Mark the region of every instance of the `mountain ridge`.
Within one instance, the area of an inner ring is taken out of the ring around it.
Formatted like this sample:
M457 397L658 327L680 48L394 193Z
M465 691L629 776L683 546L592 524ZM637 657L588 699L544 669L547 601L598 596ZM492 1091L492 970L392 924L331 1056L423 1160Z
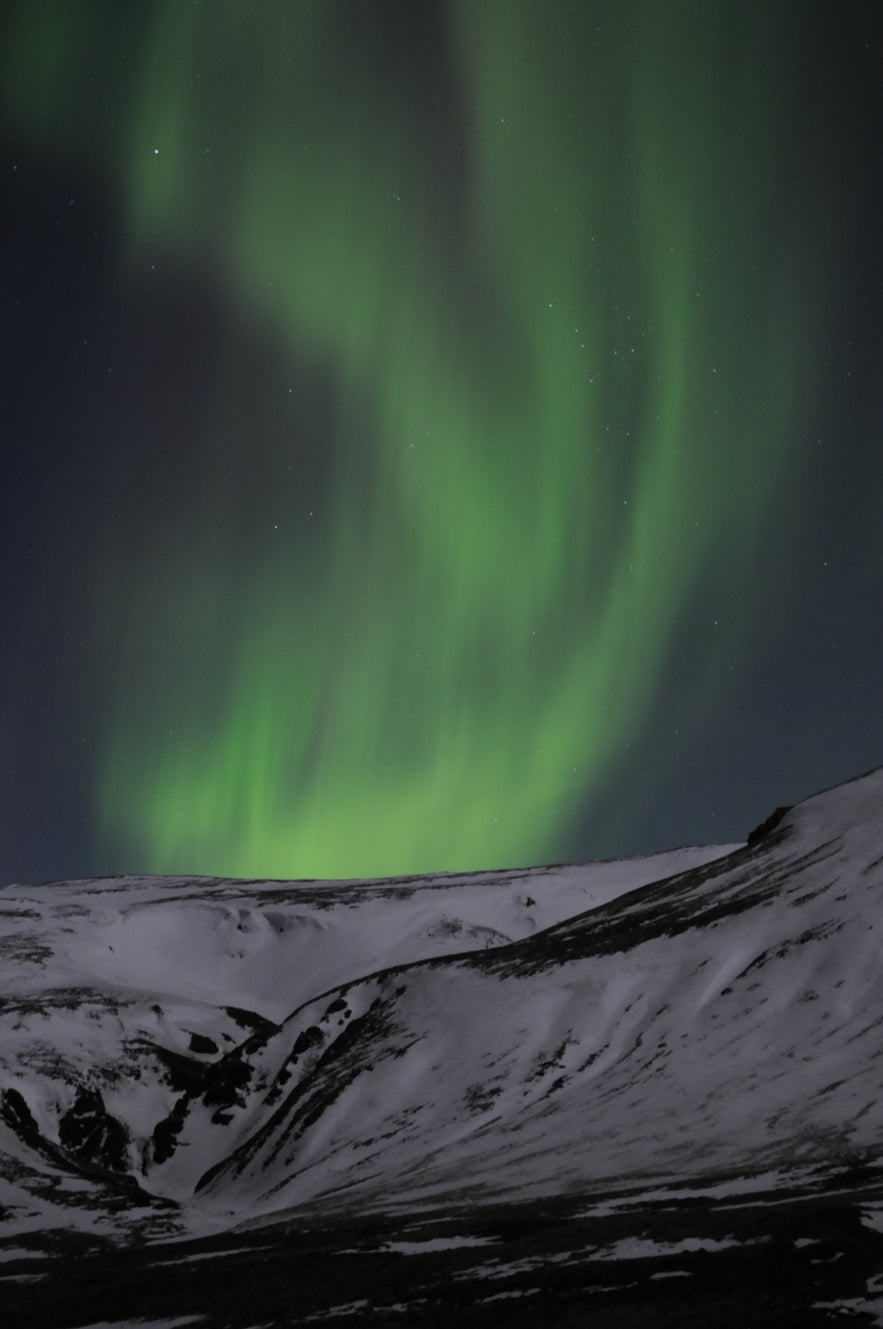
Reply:
M91 1243L183 1242L341 1222L435 1224L524 1211L525 1206L569 1203L580 1224L695 1194L721 1211L854 1193L883 1206L883 987L877 928L883 894L883 772L882 768L775 813L743 845L685 849L643 859L484 874L347 883L240 883L225 879L110 879L0 891L0 1244L57 1241L72 1230ZM491 1254L473 1266L493 1277Z

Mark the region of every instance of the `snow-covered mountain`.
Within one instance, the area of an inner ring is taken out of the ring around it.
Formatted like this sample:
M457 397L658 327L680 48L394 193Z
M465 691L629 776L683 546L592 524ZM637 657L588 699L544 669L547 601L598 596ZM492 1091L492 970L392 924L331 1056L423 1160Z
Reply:
M733 1207L760 1196L820 1194L861 1181L866 1229L878 1241L881 1209L874 1200L883 1136L883 768L775 815L743 845L693 849L617 863L367 882L303 883L127 878L9 887L0 895L0 1236L21 1250L71 1229L95 1240L183 1238L251 1227L383 1222L413 1223L555 1202L593 1222L651 1196L706 1196Z

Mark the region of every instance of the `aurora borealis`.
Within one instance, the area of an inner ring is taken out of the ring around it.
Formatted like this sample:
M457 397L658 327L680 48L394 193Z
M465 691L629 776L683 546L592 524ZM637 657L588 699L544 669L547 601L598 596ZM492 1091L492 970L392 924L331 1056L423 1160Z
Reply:
M654 808L678 791L685 837L714 838L708 810L753 808L750 772L768 763L778 724L788 733L798 786L774 793L779 802L882 760L879 395L871 370L881 343L869 311L878 185L867 177L880 50L863 7L758 3L338 0L150 2L133 14L99 0L12 4L1 47L6 189L16 200L12 270L21 308L14 422L31 559L9 593L22 625L8 654L10 685L34 720L7 724L8 821L37 843L39 819L12 806L72 789L81 825L35 855L31 876L109 870L289 877L370 875L511 865L650 847ZM29 219L73 193L59 260ZM63 751L55 776L36 762L45 717ZM75 642L35 671L32 653L54 636ZM64 381L51 404L33 404L40 375ZM86 273L61 292L46 267L75 271Z

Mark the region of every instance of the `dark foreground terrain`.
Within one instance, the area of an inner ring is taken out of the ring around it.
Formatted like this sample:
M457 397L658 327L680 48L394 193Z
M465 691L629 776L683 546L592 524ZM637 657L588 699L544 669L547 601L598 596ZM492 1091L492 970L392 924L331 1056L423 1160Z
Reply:
M607 1206L572 1200L405 1220L340 1221L310 1228L309 1220L215 1239L122 1249L86 1245L61 1237L54 1252L28 1252L26 1239L0 1252L2 1323L10 1329L68 1329L129 1324L240 1329L303 1325L552 1326L587 1325L607 1329L629 1326L797 1326L883 1324L883 1178L855 1173L819 1180L817 1195L811 1185L726 1198L658 1192Z

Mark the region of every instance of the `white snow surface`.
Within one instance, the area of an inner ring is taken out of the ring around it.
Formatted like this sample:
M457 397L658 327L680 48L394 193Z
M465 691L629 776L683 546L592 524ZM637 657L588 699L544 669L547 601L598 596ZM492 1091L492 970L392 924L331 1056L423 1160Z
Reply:
M383 1249L402 1254L424 1254L444 1250L497 1244L497 1238L467 1236L452 1236L446 1237L427 1238L419 1241L394 1241L384 1243Z
M615 1206L617 1193L674 1185L739 1197L770 1178L879 1157L883 1126L883 969L883 769L805 801L751 845L693 848L625 862L365 882L313 883L134 877L10 887L0 893L0 1231L5 1239L53 1226L153 1236L219 1229L295 1211L312 1217L346 1210L412 1212L563 1194Z
M128 1319L124 1321L110 1321L94 1322L90 1325L84 1326L84 1329L182 1329L186 1326L196 1325L204 1321L205 1317L200 1315L159 1320L151 1319Z

